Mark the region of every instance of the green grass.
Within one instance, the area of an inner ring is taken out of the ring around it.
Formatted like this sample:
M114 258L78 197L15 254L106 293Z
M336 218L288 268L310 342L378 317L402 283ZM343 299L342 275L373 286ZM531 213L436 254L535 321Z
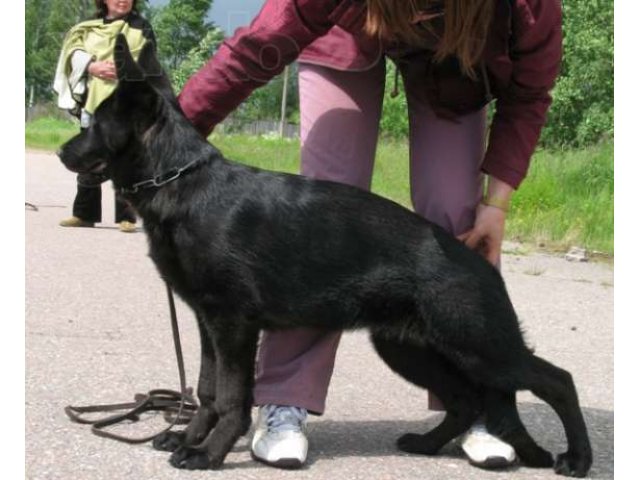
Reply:
M507 238L546 249L563 250L575 245L612 255L614 250L613 237L613 142L608 142L587 149L553 152L539 150L533 158L528 176L514 196L507 224ZM256 137L214 134L210 139L228 158L265 169L296 173L299 168L299 141L269 137ZM410 208L408 147L406 143L382 140L379 145L372 187L373 191ZM26 145L31 148L54 150L79 131L77 124L43 117L26 125Z
M208 139L222 151L224 155L234 160L250 165L270 170L284 171L291 173L298 173L300 160L298 140L290 140L271 137L250 137L239 135L219 135L215 134ZM408 146L397 142L381 142L378 146L376 162L372 184L372 190L376 193L391 199L407 207L411 206L409 189L408 152Z
M563 249L575 245L609 254L614 251L614 211L613 194L614 190L613 143L608 142L587 149L555 152L539 152L534 157L527 178L514 196L509 220L507 224L507 234L510 238L556 249Z
M69 121L61 120L53 118L44 117L35 120L26 124L25 129L25 142L27 147L46 150L57 150L59 146L75 135L79 132L79 124Z

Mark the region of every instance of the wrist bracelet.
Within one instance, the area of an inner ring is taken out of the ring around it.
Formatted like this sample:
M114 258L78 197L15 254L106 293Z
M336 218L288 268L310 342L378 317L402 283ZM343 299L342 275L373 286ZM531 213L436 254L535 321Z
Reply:
M489 196L484 196L481 203L485 205L494 207L499 209L507 213L509 210L509 201L501 198Z

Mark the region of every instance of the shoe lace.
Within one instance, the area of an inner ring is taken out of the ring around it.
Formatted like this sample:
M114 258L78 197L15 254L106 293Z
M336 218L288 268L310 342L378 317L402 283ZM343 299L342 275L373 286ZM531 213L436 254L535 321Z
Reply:
M302 408L292 406L267 405L265 406L266 422L267 427L270 432L295 431L300 431L307 417L307 410Z
M469 434L477 438L489 438L487 437L496 438L491 434L489 433L485 425L477 423L473 425L472 426L469 431Z

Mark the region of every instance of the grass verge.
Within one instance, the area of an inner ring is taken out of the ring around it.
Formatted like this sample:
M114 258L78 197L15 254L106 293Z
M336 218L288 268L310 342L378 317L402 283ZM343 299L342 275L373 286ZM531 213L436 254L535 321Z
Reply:
M553 250L564 250L573 245L613 256L614 242L613 167L613 142L608 142L585 149L562 151L539 151L534 155L528 177L514 196L507 226L507 239ZM266 169L297 173L299 166L299 142L270 136L257 137L215 134L210 139L227 157L243 163ZM409 153L406 143L382 140L378 147L372 190L407 207L411 207L409 185ZM76 123L49 118L42 118L26 124L26 147L55 151L63 143L77 133L79 128Z
M79 123L54 118L42 117L26 124L25 129L25 143L28 148L56 151L62 144L79 132Z

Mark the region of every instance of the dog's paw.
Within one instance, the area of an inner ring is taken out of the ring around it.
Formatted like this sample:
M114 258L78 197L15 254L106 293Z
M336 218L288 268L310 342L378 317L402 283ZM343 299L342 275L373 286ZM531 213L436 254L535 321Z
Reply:
M172 453L169 460L170 464L176 468L190 470L204 470L213 468L206 452L183 446Z
M152 445L154 449L162 451L171 452L175 451L185 443L186 433L183 431L169 431L158 435L153 440Z
M558 455L554 467L555 473L565 476L582 478L586 476L591 466L592 461L590 455L573 454L568 452Z
M433 455L438 454L439 448L434 446L428 439L427 435L409 433L399 437L396 443L400 450L409 453L428 455Z
M523 465L530 468L550 468L554 466L554 459L551 453L539 447L538 448L525 451L517 451L519 458Z

